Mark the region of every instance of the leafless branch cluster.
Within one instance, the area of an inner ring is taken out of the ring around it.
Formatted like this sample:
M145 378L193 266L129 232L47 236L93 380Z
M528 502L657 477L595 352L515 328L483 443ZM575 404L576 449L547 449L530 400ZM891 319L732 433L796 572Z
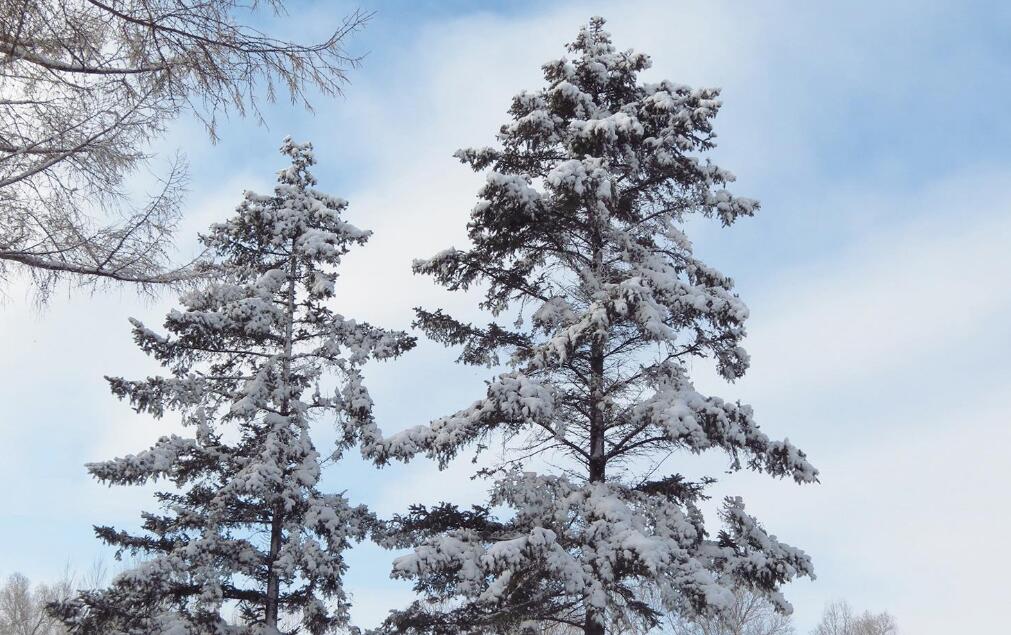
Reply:
M12 635L61 635L67 632L57 620L48 615L44 609L47 603L64 599L70 596L73 591L63 580L50 586L41 584L34 587L24 575L16 573L9 576L0 589L0 632Z
M65 635L67 631L59 620L50 614L46 609L47 604L68 599L80 588L95 588L103 584L107 573L104 563L100 560L96 560L84 576L78 576L68 566L60 579L51 584L40 584L32 585L27 577L19 573L13 573L0 583L0 635Z
M169 267L170 235L178 219L181 192L185 184L184 164L177 160L147 204L138 209L127 198L123 181L151 158L144 150L173 117L184 111L194 112L215 140L218 116L231 111L261 119L259 105L285 91L293 102L309 106L309 93L339 94L348 70L358 62L343 49L343 41L369 17L357 12L349 16L324 42L307 45L280 40L241 23L239 16L251 19L260 7L282 12L282 0L246 3L241 0L0 0L0 282L19 269L29 272L43 298L56 281L70 274L80 281L119 280L146 285L181 281L193 275L194 266Z
M735 591L735 601L726 611L709 617L698 617L691 620L678 616L670 616L668 627L664 632L668 632L672 635L794 635L795 631L790 616L777 612L773 604L765 596L743 589Z
M821 621L811 635L898 635L899 630L895 619L888 613L873 614L866 610L863 614L857 614L844 600L827 605Z

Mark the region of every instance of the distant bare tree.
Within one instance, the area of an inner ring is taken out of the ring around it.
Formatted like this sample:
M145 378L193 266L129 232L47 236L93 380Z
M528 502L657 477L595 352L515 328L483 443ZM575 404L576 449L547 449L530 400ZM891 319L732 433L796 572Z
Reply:
M866 611L862 614L856 614L847 602L839 601L828 605L823 614L822 619L811 635L897 635L899 631L896 621L891 615L886 612L875 614Z
M45 608L48 603L68 599L74 591L72 579L66 576L51 586L40 584L33 587L28 579L20 573L11 574L0 588L0 632L4 635L63 635L66 631L60 622L48 614Z
M177 159L148 203L138 210L125 196L124 179L151 158L144 152L149 142L163 132L168 121L185 110L195 113L215 140L217 116L231 111L260 118L259 99L274 100L279 88L294 101L309 107L308 95L314 90L326 95L339 94L347 72L359 60L344 53L343 41L369 17L353 12L325 41L308 45L280 40L241 23L240 14L252 21L258 7L283 12L283 0L0 0L0 283L16 270L28 271L43 299L56 281L69 275L80 281L118 280L145 285L178 281L192 274L190 267L168 268L168 240L177 220L184 175L183 163Z
M745 590L740 590L735 594L736 600L729 610L718 616L702 617L691 620L679 617L671 617L669 621L670 633L674 635L794 635L795 631L790 617L776 611L774 607L764 596Z
M60 578L51 584L37 584L33 586L27 577L20 573L15 572L0 584L0 635L65 635L67 631L59 620L46 607L51 604L66 601L76 592L85 589L93 589L103 586L108 575L108 569L104 560L96 558L88 569L82 574L76 573L68 564Z

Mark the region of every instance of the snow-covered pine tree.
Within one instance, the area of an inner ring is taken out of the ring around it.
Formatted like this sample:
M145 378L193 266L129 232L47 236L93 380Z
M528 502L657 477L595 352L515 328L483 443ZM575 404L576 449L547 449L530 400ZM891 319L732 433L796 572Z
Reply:
M372 401L362 382L362 365L369 359L392 359L413 346L414 338L346 318L327 307L334 295L335 269L351 246L364 243L370 235L341 219L347 202L314 189L312 147L285 140L282 150L292 164L280 172L273 196L247 192L233 217L212 227L202 240L215 257L217 279L180 297L184 309L169 312L163 336L132 319L134 337L139 347L166 367L171 374L139 381L108 378L114 395L129 400L135 409L159 417L168 409L180 411L193 437L167 436L142 453L86 466L102 482L119 485L141 484L162 479L175 483L176 490L157 494L164 512L143 514L144 534L134 535L108 527L95 528L101 539L123 551L142 554L142 564L118 576L108 589L84 594L59 609L67 623L82 633L277 634L279 618L298 619L301 633L330 633L348 623L348 601L341 584L346 567L342 552L374 526L375 518L364 506L351 506L344 495L319 492L322 461L336 460L359 439L362 428L371 424ZM338 421L337 449L323 458L310 439L310 422L324 418ZM229 625L226 602L235 602L243 624ZM330 396L320 393L320 382L337 384Z
M485 397L456 413L384 438L377 431L365 447L378 463L426 454L445 464L469 444L481 449L497 438L505 440L506 456L498 468L488 504L466 511L451 505L415 508L394 522L394 545L414 550L395 561L393 576L413 580L423 599L387 619L387 630L414 633L546 632L622 633L649 630L667 614L705 614L732 604L734 588L751 589L789 611L779 587L794 577L813 575L809 556L769 535L736 496L725 499L720 510L723 526L715 536L707 530L699 504L710 478L694 480L660 466L671 453L721 450L729 455L731 469L747 468L808 483L818 476L802 452L786 441L773 441L756 426L750 407L698 393L688 375L688 360L709 357L728 382L743 376L749 361L741 345L748 310L732 289L732 280L695 257L682 227L692 213L718 218L725 226L758 210L758 202L732 195L724 187L734 176L699 156L714 145L712 121L719 108L718 90L637 80L651 62L645 54L615 49L601 19L595 17L568 48L573 57L544 64L545 88L517 95L498 137L501 147L461 150L456 156L476 170L490 169L469 223L470 249L450 249L414 266L453 291L484 284L482 308L496 315L516 310L517 322L479 326L459 321L440 310L417 312L417 325L436 341L462 346L461 363L510 367L489 381ZM534 454L557 467L531 471ZM509 509L499 520L492 513L496 507Z

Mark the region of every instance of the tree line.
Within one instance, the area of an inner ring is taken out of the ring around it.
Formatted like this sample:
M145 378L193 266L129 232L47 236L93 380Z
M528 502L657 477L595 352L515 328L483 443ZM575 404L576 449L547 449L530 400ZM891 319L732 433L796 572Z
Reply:
M67 628L45 608L53 603L67 600L81 588L95 589L104 584L107 574L105 566L99 560L84 577L76 575L68 568L60 579L51 585L41 584L32 585L26 577L20 574L11 574L0 586L0 633L7 635L69 635ZM797 635L790 616L778 612L761 596L747 592L737 592L731 610L720 615L691 620L677 616L670 616L667 624L656 632L672 635ZM886 612L875 614L868 611L858 614L845 601L837 601L826 606L820 621L809 635L897 635L899 631L894 618Z

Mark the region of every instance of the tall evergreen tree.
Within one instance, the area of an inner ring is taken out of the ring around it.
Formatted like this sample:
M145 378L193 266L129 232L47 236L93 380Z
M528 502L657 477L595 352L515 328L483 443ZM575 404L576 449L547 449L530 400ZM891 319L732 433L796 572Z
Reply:
M453 291L483 285L482 308L496 316L515 310L516 322L473 325L439 311L418 310L416 325L437 341L462 347L461 363L510 367L490 380L484 397L456 413L384 439L376 430L365 449L378 463L426 454L444 465L468 444L483 449L495 438L505 439L505 461L497 467L488 505L466 511L451 505L415 508L395 521L392 544L414 550L395 561L393 576L412 580L424 599L388 618L387 630L414 633L469 633L559 630L595 634L650 629L667 613L706 614L731 606L738 586L767 596L783 611L790 609L778 588L794 577L813 575L809 556L769 535L736 496L725 499L720 510L723 526L715 536L707 530L699 504L711 479L693 480L659 466L672 452L724 451L734 471L743 467L806 483L817 481L817 472L790 442L772 440L757 427L749 406L698 393L688 374L691 359L710 358L728 382L743 376L749 359L741 345L748 309L733 291L732 280L696 257L682 227L691 214L715 217L725 226L758 210L757 201L732 195L724 186L735 177L699 156L714 145L712 122L719 108L718 90L639 81L638 75L651 65L646 54L615 49L601 19L595 17L568 48L573 56L544 64L545 88L517 95L499 134L500 147L461 150L456 156L477 171L490 169L469 223L470 249L450 249L413 266ZM494 508L509 509L500 519L491 514ZM555 465L536 474L535 465Z
M280 172L273 196L247 192L234 215L201 238L216 257L217 279L181 297L184 309L169 312L163 336L133 319L136 344L168 369L170 375L137 381L107 378L115 395L130 402L137 411L161 417L166 410L179 410L193 437L165 436L145 452L87 466L92 476L108 484L133 485L164 479L173 482L176 490L157 494L164 512L143 514L142 536L106 527L95 528L100 538L123 551L145 554L143 563L117 577L109 588L82 596L59 608L66 622L82 633L278 633L279 618L300 617L300 633L327 634L348 623L348 600L341 585L346 566L342 552L368 532L376 520L364 506L352 506L343 495L320 492L321 462L339 459L371 422L372 401L362 382L362 365L369 359L392 359L413 346L414 338L344 318L327 307L334 295L335 269L351 246L364 243L370 235L341 219L347 202L314 189L312 149L286 139L282 148L292 164ZM338 421L338 447L324 459L310 438L310 423L321 418ZM228 601L236 603L243 625L229 625L222 613ZM321 394L320 383L336 382L333 393Z

